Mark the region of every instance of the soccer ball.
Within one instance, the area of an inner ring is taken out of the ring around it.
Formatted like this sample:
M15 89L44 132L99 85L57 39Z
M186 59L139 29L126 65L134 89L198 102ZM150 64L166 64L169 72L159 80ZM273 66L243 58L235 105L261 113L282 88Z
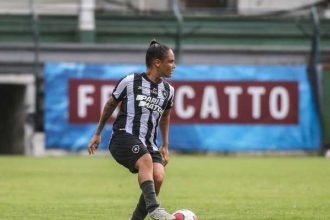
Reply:
M197 216L191 211L186 209L180 209L173 213L173 214L176 218L176 220L198 220Z

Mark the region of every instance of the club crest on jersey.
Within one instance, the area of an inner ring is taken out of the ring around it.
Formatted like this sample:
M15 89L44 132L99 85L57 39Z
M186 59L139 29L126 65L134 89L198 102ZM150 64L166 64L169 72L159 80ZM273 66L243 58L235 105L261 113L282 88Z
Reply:
M140 149L139 145L134 145L132 148L132 152L136 154L139 153Z
M168 92L166 90L162 90L162 94L165 99L168 97Z

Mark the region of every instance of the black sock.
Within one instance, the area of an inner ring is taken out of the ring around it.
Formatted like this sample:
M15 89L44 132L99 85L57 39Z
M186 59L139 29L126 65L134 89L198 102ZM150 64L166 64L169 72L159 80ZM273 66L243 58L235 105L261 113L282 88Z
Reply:
M137 205L133 214L132 220L144 220L148 213L147 208L146 210L146 205L143 194L141 194L139 201Z
M146 206L146 210L150 213L155 210L155 209L159 207L159 203L157 202L155 189L154 182L151 180L147 180L140 185Z

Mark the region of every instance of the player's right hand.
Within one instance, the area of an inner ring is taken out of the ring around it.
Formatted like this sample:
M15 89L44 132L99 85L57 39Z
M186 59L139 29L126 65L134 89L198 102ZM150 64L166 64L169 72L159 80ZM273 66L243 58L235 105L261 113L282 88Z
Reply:
M94 135L91 139L88 145L88 151L89 155L95 154L94 153L97 149L101 141L101 136L99 135Z

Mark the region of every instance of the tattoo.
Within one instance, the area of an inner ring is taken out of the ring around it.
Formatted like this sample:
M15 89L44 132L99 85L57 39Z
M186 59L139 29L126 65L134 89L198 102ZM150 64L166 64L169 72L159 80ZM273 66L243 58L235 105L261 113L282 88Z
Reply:
M106 123L116 108L118 103L112 98L114 97L110 97L110 98L105 105L103 109L101 117L99 121L98 128L97 126L96 134L101 134L102 131Z

